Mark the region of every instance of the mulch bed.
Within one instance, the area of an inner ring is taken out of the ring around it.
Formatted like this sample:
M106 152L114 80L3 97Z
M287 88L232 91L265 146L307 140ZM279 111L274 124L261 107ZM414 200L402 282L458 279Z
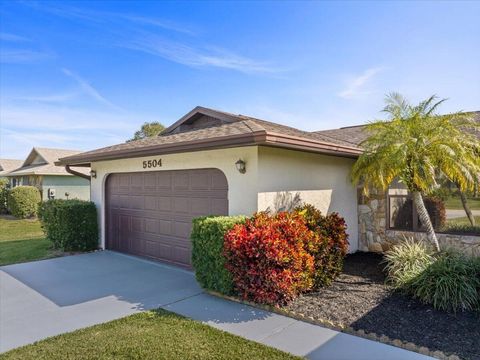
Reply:
M435 310L430 306L426 305L392 290L389 286L385 285L385 276L380 263L382 259L381 255L370 253L356 253L347 257L345 262L344 271L331 286L320 291L302 295L287 306L285 310L303 314L313 317L331 321L336 324L343 324L357 330L362 329L368 333L373 332L380 336L385 335L393 339L398 339L428 348L433 351L439 350L447 354L454 354L464 359L480 359L480 314L472 312L466 312L454 314Z

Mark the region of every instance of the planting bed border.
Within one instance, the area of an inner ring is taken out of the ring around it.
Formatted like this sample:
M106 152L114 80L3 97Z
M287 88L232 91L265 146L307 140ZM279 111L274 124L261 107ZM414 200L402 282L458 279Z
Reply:
M260 304L250 301L241 299L237 297L225 295L214 291L204 290L209 294L214 296L239 303L245 305L268 311L295 319L348 334L375 341L400 348L436 358L442 360L461 360L461 358L454 354L448 355L439 350L433 351L426 347L417 345L411 342L406 342L399 339L392 339L385 335L378 335L373 332L367 333L364 329L357 330L340 323L335 323L329 320L318 318L316 318L292 311L269 305Z

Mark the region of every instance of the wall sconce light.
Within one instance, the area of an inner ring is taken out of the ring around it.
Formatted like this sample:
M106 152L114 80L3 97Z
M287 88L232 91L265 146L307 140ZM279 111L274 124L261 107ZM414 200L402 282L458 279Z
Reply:
M238 171L242 174L244 174L246 171L246 164L244 160L239 159L235 164Z
M91 170L90 173L91 178L96 178L97 176L97 174L95 170Z

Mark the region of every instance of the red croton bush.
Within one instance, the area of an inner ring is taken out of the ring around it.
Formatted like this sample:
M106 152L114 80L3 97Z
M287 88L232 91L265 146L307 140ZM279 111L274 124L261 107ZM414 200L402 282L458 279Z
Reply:
M308 204L294 209L305 217L307 225L310 229L318 234L319 238L316 248L312 250L315 260L314 288L317 289L323 286L329 286L340 273L343 268L343 260L347 253L349 244L348 239L348 235L346 232L347 227L344 219L338 213L334 212L323 216L320 211L313 206Z
M232 275L236 292L245 299L273 305L283 305L302 293L331 283L341 270L348 245L345 221L335 213L324 216L312 206L305 206L292 212L283 212L276 214L258 213L243 224L237 224L224 235L224 246L225 266Z
M308 290L313 287L314 257L306 250L317 242L317 235L307 227L305 219L301 214L284 212L271 216L266 213L258 213L244 223L236 225L225 234L224 251L226 259L226 267L232 274L236 290L243 298L266 304L284 304L302 292Z

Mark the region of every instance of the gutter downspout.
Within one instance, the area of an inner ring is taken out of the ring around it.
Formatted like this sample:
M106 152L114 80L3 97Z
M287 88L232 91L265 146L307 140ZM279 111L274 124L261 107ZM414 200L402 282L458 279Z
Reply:
M75 176L77 176L88 180L91 181L91 177L88 175L84 175L86 174L81 173L70 168L70 165L65 165L65 168L67 172Z

